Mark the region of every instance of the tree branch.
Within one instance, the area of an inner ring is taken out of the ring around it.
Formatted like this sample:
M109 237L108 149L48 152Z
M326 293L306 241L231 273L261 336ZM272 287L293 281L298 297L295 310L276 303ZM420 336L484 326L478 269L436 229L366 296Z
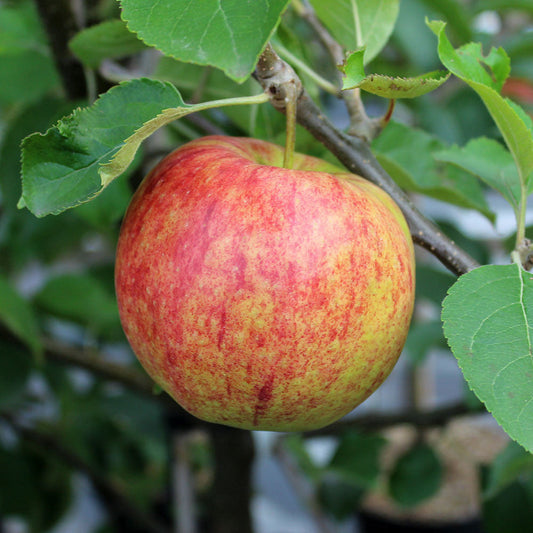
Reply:
M111 480L104 476L83 459L63 445L54 435L29 427L23 424L10 414L5 412L0 412L0 418L7 422L20 438L57 457L71 467L87 476L100 496L101 501L108 510L109 514L119 520L129 524L128 531L143 533L170 533L169 528L159 522L157 518L141 511Z
M421 213L407 195L381 166L372 153L368 142L359 137L349 135L339 130L330 122L307 94L302 91L298 100L297 121L337 157L350 171L359 174L384 189L400 207L409 225L414 242L427 250L440 260L442 264L455 274L460 275L480 266L475 260L440 231L438 227ZM291 67L276 54L271 47L267 47L260 59L254 75L267 93L271 95L271 103L279 112L286 113L285 99L290 92L286 87L287 82L293 83L298 77Z
M49 360L64 364L75 366L89 371L95 375L122 385L128 389L157 401L171 413L175 423L190 425L192 421L197 426L208 424L197 419L188 413L182 408L165 392L158 394L154 393L155 385L151 378L147 375L124 365L111 362L98 355L89 355L84 351L74 346L68 345L52 339L44 338L43 343L45 350L45 357Z
M251 475L254 456L254 444L251 431L247 431L219 425L211 424L208 429L213 451L214 479L211 498L209 504L209 515L211 522L207 528L210 533L253 533L253 528L250 504L252 492Z
M69 99L73 100L86 98L87 94L86 80L83 66L69 49L68 42L79 30L69 0L34 0L44 27L47 33L54 60L61 79L63 87Z
M418 428L424 428L435 427L444 425L453 418L464 415L483 412L474 410L463 402L459 402L454 404L434 409L430 411L410 410L405 412L389 414L375 413L349 418L344 418L324 428L304 433L306 437L337 435L349 429L356 429L364 431L379 431L390 427L404 424L408 424Z
M369 118L362 102L360 89L342 90L340 94L346 106L350 120L350 127L348 131L349 135L355 135L369 141L377 137L383 128L383 120L380 118ZM315 32L330 56L334 65L337 66L343 64L345 57L345 53L343 48L333 37L320 21L309 1L305 0L302 4L302 8L297 9L299 14L310 26ZM342 86L342 76L340 71L338 71L338 78L339 86Z

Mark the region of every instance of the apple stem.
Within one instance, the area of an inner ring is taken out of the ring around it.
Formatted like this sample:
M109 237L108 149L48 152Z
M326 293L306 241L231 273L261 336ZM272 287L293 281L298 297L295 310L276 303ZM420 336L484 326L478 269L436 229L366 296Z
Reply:
M296 136L296 119L298 92L294 84L289 84L287 88L287 94L285 98L286 104L286 133L285 148L283 166L288 169L293 169Z

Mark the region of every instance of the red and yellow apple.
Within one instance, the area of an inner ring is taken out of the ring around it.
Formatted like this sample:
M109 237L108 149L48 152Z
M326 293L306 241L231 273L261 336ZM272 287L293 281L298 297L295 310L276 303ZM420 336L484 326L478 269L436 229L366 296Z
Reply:
M202 420L248 429L289 431L315 429L329 424L351 411L379 387L392 370L403 347L409 327L414 297L414 256L408 227L398 207L385 192L371 183L319 159L296 153L293 170L282 168L283 148L255 139L214 136L192 141L170 154L151 171L133 197L121 229L116 258L116 289L122 325L132 348L149 375L185 409Z

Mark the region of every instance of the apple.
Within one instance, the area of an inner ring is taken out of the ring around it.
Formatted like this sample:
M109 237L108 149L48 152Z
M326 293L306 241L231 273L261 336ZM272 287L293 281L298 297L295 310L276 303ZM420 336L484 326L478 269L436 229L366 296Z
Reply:
M135 194L125 216L118 241L115 282L122 326L135 354L151 377L186 410L202 420L253 430L300 431L324 427L348 413L377 389L393 369L406 339L414 302L414 251L408 228L400 209L385 192L368 181L317 158L295 153L293 170L282 168L283 149L273 144L248 138L209 136L187 143L163 159L147 176Z

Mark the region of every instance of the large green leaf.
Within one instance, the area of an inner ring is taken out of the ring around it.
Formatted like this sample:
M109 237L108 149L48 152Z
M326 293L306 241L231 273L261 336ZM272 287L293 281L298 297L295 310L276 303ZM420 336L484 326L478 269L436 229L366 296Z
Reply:
M143 140L164 125L193 112L222 106L265 102L269 97L262 93L256 96L215 101L192 105L185 104L180 94L172 84L148 79L138 79L122 83L101 96L92 106L78 110L61 120L44 134L33 134L24 140L22 146L22 166L23 190L19 207L27 207L37 216L56 214L90 200L97 195L113 180L128 168Z
M533 451L533 356L532 347L533 303L533 277L517 264L483 266L464 275L453 285L443 304L442 318L444 323L444 333L470 387L509 435L528 450Z
M400 4L399 0L376 0L372 1L354 0L338 0L334 2L330 0L310 0L318 17L345 49L351 51L364 47L366 49L364 59L365 63L369 62L380 52L387 42L393 30L398 14Z
M24 140L22 146L22 168L23 188L22 201L36 216L43 216L51 213L55 214L89 200L101 191L110 182L104 180L99 173L100 165L108 163L129 138L146 122L152 119L165 109L184 105L180 95L171 84L142 79L121 84L101 96L91 107L80 109L61 120L44 134L33 134Z
M280 16L288 4L290 0L255 0L251 2L243 2L239 0L227 0L223 3L217 0L204 0L200 2L192 2L188 0L168 0L156 2L147 2L143 0L121 0L122 15L129 28L148 44L156 47L166 54L180 60L219 68L236 81L244 81L252 72L263 49L278 24Z
M420 130L408 127L399 123L392 122L373 143L373 148L379 161L400 186L407 190L419 192L438 199L464 207L478 210L490 219L495 219L487 204L481 184L472 176L451 166L444 168L438 165L432 154L445 148L438 138ZM412 151L416 146L416 154Z
M494 139L482 138L477 138L470 141L462 148L455 146L449 148L435 154L435 158L440 161L452 163L473 174L493 188L497 190L505 197L515 210L518 209L521 197L521 190L520 179L512 156L504 146Z
M446 68L473 88L481 98L499 129L515 161L522 185L526 185L533 171L533 135L531 129L531 120L517 105L502 97L499 93L510 71L510 64L508 56L502 48L492 50L484 57L480 43L469 43L457 49L453 48L445 33L445 23L438 21L434 21L427 24L438 37L438 50L439 56Z

